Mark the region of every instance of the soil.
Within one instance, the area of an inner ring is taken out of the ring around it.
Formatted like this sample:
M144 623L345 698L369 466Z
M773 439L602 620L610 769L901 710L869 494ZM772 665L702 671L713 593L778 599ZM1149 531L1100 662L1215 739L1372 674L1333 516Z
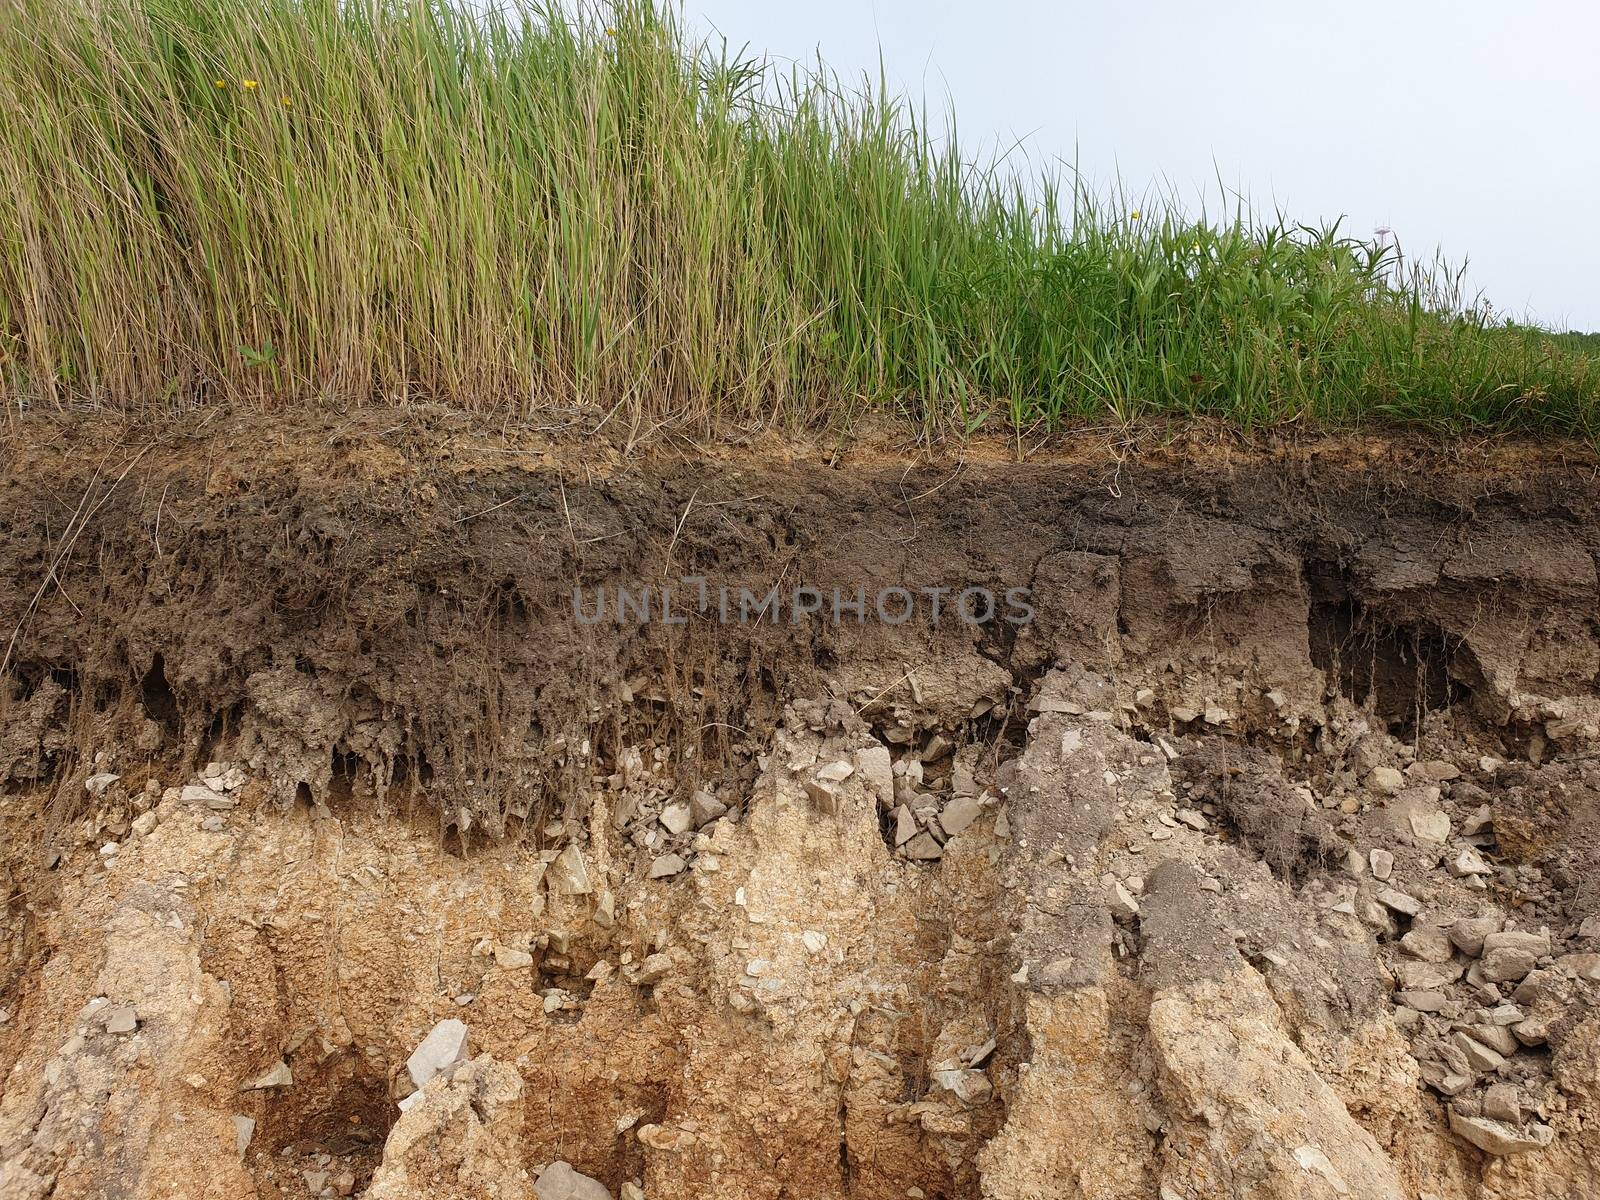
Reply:
M1600 815L1600 486L1588 452L1341 438L1264 445L1203 431L1030 447L898 445L879 432L841 443L627 446L425 408L334 415L225 413L152 431L92 421L17 420L0 448L0 810L7 903L0 940L0 1197L532 1196L549 1164L565 1161L618 1197L865 1198L1600 1196L1600 931L1594 850ZM466 1024L466 1055L418 1088L406 1060L443 1019ZM969 588L1001 598L990 621L966 621L952 608ZM779 590L778 619L740 619L738 596ZM898 587L918 602L910 621L885 620L873 600ZM814 589L820 612L793 612L796 589Z

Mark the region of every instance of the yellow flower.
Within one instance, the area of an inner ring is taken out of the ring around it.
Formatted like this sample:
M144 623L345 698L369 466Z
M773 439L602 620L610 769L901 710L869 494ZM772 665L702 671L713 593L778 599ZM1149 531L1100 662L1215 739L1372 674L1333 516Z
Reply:
M227 85L225 80L221 79L214 80L214 86L218 89L224 89Z
M1140 220L1142 216L1141 211L1137 209L1131 211L1130 218L1131 220L1136 221Z
M617 29L608 26L605 30L605 35L613 38L617 36Z
M246 79L241 82L244 89L253 90L258 86L258 81L251 79Z
M292 102L291 98L287 96L283 96L280 101L284 107L292 106Z

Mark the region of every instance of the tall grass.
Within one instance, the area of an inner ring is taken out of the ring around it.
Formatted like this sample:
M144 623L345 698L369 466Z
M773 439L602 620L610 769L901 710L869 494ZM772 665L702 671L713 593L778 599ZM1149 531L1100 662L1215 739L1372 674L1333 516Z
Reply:
M1365 420L1590 435L1600 429L1600 365L1591 353L1457 305L1445 279L1400 270L1384 251L1337 234L1235 212L1197 223L1169 204L1145 209L964 157L953 134L880 87L844 88L824 71L788 73L688 40L675 16L641 0L592 9L558 3L491 15L397 0L0 0L0 396L8 407L98 405L162 413L225 400L265 405L383 403L423 398L500 414L587 406L633 423L808 425L887 408L944 431L1167 413L1221 415L1252 424Z

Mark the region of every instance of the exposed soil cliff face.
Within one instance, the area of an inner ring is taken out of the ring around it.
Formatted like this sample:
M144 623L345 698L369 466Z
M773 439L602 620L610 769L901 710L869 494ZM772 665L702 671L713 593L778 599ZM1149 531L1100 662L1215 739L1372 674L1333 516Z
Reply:
M0 1196L530 1195L546 1164L564 1160L619 1196L1088 1197L1600 1195L1600 935L1592 844L1600 815L1600 611L1593 464L1510 454L1474 463L1345 443L1226 456L1180 448L1119 463L1088 450L1017 463L745 453L629 460L427 414L272 428L224 417L197 433L120 444L80 428L12 443L0 487L0 768L8 879L0 1054ZM1028 590L1029 623L927 617L939 589ZM406 1058L443 1018L466 1023L468 1057L417 1089ZM653 619L580 621L572 594L650 586ZM736 597L816 588L821 613L740 621ZM886 622L871 601L893 587L920 598L914 619Z

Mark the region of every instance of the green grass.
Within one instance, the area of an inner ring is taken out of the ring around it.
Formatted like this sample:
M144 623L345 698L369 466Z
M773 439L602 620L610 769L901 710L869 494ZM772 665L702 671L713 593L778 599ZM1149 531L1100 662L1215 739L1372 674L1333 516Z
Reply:
M1457 300L1450 276L1404 272L1361 241L1240 212L1197 223L1169 205L1098 199L1075 185L964 158L952 132L881 88L846 89L825 72L787 73L686 40L678 21L645 3L489 17L381 0L6 0L0 27L0 397L8 408L97 406L160 414L226 401L274 406L431 401L519 417L584 405L633 426L831 425L880 408L944 433L1167 415L1223 417L1249 425L1374 423L1593 437L1600 429L1600 356L1577 340L1495 323Z

